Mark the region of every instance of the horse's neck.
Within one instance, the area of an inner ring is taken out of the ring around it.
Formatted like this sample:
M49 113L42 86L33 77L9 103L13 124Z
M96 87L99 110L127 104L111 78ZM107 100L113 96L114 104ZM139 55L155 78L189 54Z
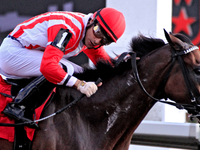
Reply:
M128 74L127 73L126 77L116 77L109 81L103 82L103 85L98 89L97 93L89 98L83 97L79 102L64 113L60 114L60 118L68 118L62 122L66 122L65 128L72 126L78 130L81 128L87 132L88 136L92 136L95 140L95 138L102 139L98 142L106 143L108 139L112 139L112 143L107 143L110 145L115 145L120 139L124 132L125 134L128 127L129 129L129 118L127 121L127 118L131 117L131 113L135 110L131 110L132 100L133 100L131 94L134 95L133 88L134 81L133 77ZM80 93L72 89L70 93L73 93L74 96ZM59 105L66 105L68 100L65 103L65 99L59 102L63 104L56 104ZM71 97L73 95L69 96L66 93L65 98ZM62 99L65 97L59 97ZM121 134L119 137L119 133ZM70 135L73 136L73 134Z

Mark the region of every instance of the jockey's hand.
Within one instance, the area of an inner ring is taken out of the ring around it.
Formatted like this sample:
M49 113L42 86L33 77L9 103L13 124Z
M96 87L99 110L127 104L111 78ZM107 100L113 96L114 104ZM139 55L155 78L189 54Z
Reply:
M98 89L96 84L94 83L96 82L90 82L80 81L79 79L77 86L76 85L77 90L78 90L82 93L86 95L88 97L89 97L95 93L96 93L97 89Z

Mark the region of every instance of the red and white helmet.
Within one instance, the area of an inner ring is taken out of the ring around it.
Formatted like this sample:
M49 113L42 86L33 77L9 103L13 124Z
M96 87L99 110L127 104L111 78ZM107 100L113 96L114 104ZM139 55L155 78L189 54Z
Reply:
M125 18L123 14L117 10L113 8L104 8L99 10L94 13L94 17L98 22L101 26L108 34L112 39L115 42L121 37L125 30L126 23L125 22Z

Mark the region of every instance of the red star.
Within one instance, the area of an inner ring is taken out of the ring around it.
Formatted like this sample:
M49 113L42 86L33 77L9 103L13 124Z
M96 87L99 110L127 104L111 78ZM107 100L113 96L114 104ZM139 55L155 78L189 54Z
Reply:
M178 17L172 17L172 23L175 24L175 27L173 32L176 32L177 33L182 31L186 33L186 34L190 36L192 35L192 31L190 25L196 21L196 18L192 17L188 17L185 9L183 8L182 8L180 13Z
M179 5L181 1L182 0L174 0L174 3L177 5Z
M192 1L193 0L185 0L185 1L188 6L191 5ZM179 5L181 1L182 0L174 0L174 3L177 5Z
M186 3L189 7L191 5L192 1L193 0L185 0Z

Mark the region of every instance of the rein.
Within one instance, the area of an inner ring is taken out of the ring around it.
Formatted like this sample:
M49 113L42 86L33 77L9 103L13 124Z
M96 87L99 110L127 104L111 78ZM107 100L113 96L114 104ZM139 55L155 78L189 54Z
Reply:
M142 83L139 76L137 68L136 59L136 53L127 53L129 54L133 57L131 57L131 62L133 73L138 83L143 91L151 98L157 102L161 102L162 103L171 105L176 107L179 109L183 109L187 110L190 114L193 114L189 117L193 118L196 117L199 119L200 119L200 106L197 101L198 100L200 99L200 95L196 87L189 77L188 70L186 67L184 62L181 56L185 54L187 54L199 48L197 46L193 46L192 48L186 50L180 51L174 50L173 48L172 60L172 64L169 69L167 75L166 79L165 77L164 86L166 82L173 67L175 63L176 57L180 65L181 69L183 73L184 79L186 83L189 94L190 95L192 104L182 104L173 102L165 101L161 100L163 99L158 99L152 96L147 92ZM121 61L122 58L121 57L119 61ZM197 95L197 97L194 96ZM123 57L125 54L122 56Z

